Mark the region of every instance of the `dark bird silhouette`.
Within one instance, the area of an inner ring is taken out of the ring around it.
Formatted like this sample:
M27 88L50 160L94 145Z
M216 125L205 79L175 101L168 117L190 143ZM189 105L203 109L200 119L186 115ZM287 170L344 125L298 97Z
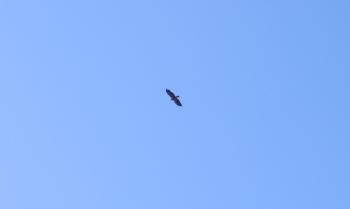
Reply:
M178 106L182 106L182 105L179 99L179 96L176 96L171 90L167 89L166 88L166 93L170 96L171 100L175 102L174 103Z

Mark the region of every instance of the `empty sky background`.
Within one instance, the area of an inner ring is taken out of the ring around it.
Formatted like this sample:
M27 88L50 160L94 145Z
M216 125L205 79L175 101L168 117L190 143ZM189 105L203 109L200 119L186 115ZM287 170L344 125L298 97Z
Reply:
M45 1L31 0L0 0L0 209L236 209L350 209L350 168L349 164L350 132L350 40L350 1L338 0L226 0L211 1L203 0L152 1L76 0ZM181 96L183 109L174 105L164 91L168 87Z

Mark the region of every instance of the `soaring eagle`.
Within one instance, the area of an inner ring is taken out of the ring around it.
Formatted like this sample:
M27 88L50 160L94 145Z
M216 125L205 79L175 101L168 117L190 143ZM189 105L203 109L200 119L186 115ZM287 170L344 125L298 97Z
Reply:
M174 103L178 106L182 106L182 105L179 99L178 100L179 96L176 96L171 90L167 89L166 88L166 93L170 96L171 100L175 102Z

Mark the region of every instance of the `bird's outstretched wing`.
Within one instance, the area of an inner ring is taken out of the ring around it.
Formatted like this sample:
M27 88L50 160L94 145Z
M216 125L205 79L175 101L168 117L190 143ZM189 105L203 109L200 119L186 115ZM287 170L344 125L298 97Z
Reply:
M173 99L176 98L175 94L170 90L168 89L166 89L166 93Z
M182 105L179 99L177 97L174 101L174 103L178 106L182 106Z

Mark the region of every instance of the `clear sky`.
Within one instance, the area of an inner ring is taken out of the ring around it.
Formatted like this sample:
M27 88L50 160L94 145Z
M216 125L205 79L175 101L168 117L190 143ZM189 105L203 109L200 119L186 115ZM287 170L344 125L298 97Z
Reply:
M150 0L59 0L55 1L25 0L0 0L0 209L319 209L350 209L350 203L350 70L350 0L212 0L180 0L172 1ZM173 104L165 92L166 87L181 95L182 109Z

